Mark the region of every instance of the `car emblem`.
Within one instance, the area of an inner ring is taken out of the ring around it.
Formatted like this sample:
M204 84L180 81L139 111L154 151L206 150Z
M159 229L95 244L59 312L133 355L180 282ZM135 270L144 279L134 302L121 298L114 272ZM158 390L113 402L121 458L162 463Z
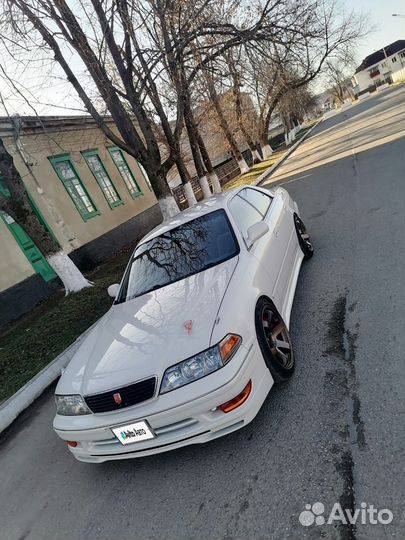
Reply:
M115 393L114 395L113 393L113 398L116 404L119 405L122 403L122 398L120 393Z
M192 331L193 323L193 321L191 320L189 320L184 323L185 330L186 329L188 334L190 335Z

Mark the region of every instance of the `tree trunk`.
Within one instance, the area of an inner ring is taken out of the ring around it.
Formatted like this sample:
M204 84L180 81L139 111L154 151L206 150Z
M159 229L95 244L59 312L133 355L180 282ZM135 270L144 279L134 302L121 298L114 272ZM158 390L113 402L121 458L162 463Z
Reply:
M253 164L259 163L262 161L261 157L257 150L252 138L249 132L246 128L243 119L242 102L240 90L241 84L240 75L235 65L231 52L227 57L228 65L232 79L233 83L232 88L235 104L237 122L248 146L252 154Z
M207 176L205 174L203 177L199 178L199 182L202 190L204 199L210 198L212 195L209 185Z
M220 126L229 145L231 151L237 162L242 174L249 171L249 168L240 151L223 112L213 81L207 76L206 78L208 91L210 96L211 101L217 114Z
M170 219L180 212L179 208L175 199L173 195L169 195L166 197L158 199L159 206L163 217L163 221L166 221Z
M261 163L262 159L257 149L255 144L247 131L245 130L246 133L243 133L246 142L250 150L252 155L253 163L256 164Z
M166 170L163 168L155 169L151 163L149 169L149 178L151 183L154 188L154 192L158 202L164 221L169 219L181 211L180 210L169 186L166 179Z
M213 189L214 194L218 194L222 192L222 186L220 182L219 178L216 172L214 171L209 175Z
M208 177L210 178L213 189L213 192L217 194L222 192L222 187L220 183L219 179L215 171L210 158L204 142L202 137L197 126L196 127L196 135L197 141L201 155L203 161L208 173Z
M70 292L78 292L84 288L92 286L92 283L86 279L74 263L63 250L60 250L56 253L46 256L47 261L64 284L66 295Z
M203 163L198 142L198 130L196 125L194 119L190 103L189 95L187 94L184 98L184 118L189 141L194 163L199 181L203 194L203 198L208 198L212 195L209 186L207 179L207 172Z
M155 194L157 198L158 202L164 221L168 220L180 212L180 210L174 197L165 179L163 183L162 181L155 182L156 189ZM161 176L160 174L156 173L156 176Z
M191 182L187 182L183 184L184 191L188 204L189 208L190 207L194 205L197 204L197 200L194 193Z
M261 147L264 160L268 159L272 156L273 152L273 150L270 145L268 139L267 134L267 132L265 137L262 136L260 142Z
M262 162L262 158L260 155L258 151L255 146L255 148L253 149L251 149L253 161L254 164L258 164L258 163Z
M177 168L181 179L188 205L190 207L196 204L197 200L194 193L191 182L191 177L182 159L178 159L176 162Z

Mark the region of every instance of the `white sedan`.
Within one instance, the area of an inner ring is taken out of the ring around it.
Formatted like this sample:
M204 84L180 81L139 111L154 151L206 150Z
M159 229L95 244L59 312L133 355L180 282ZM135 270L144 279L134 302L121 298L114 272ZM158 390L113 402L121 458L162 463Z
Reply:
M278 187L272 191L245 186L209 199L181 213L153 230L141 240L130 260L120 285L109 286L109 294L115 298L112 307L90 332L64 372L56 388L56 414L53 427L79 461L100 463L109 460L140 457L214 439L232 432L248 424L257 414L274 382L283 381L291 377L294 369L294 357L288 329L295 289L302 260L312 256L313 248L295 203L284 189Z

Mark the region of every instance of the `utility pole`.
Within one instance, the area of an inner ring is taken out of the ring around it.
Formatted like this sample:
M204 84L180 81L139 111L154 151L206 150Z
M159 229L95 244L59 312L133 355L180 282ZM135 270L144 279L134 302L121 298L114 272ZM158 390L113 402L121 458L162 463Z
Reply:
M391 66L389 64L388 58L386 52L385 47L383 47L384 57L385 55L386 64L389 70L390 74L390 78L392 79L392 73Z

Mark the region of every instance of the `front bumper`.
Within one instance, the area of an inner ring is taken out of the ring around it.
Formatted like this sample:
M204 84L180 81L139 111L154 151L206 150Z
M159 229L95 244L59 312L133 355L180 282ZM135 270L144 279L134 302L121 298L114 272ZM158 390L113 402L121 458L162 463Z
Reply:
M150 414L142 415L142 408L138 407L133 410L133 417L128 420L129 409L114 414L114 422L102 427L68 430L58 428L57 416L54 423L54 430L65 441L77 441L77 446L68 448L79 461L99 463L104 461L140 457L159 453L191 444L203 443L232 432L246 425L255 417L264 401L273 383L270 373L265 364L256 340L247 351L243 348L238 351L232 362L239 356L240 367L234 377L214 391L175 407ZM110 429L145 419L156 434L156 438L123 446ZM233 398L243 390L250 380L252 384L252 390L247 400L239 407L228 413L212 409ZM197 383L191 383L190 387Z

